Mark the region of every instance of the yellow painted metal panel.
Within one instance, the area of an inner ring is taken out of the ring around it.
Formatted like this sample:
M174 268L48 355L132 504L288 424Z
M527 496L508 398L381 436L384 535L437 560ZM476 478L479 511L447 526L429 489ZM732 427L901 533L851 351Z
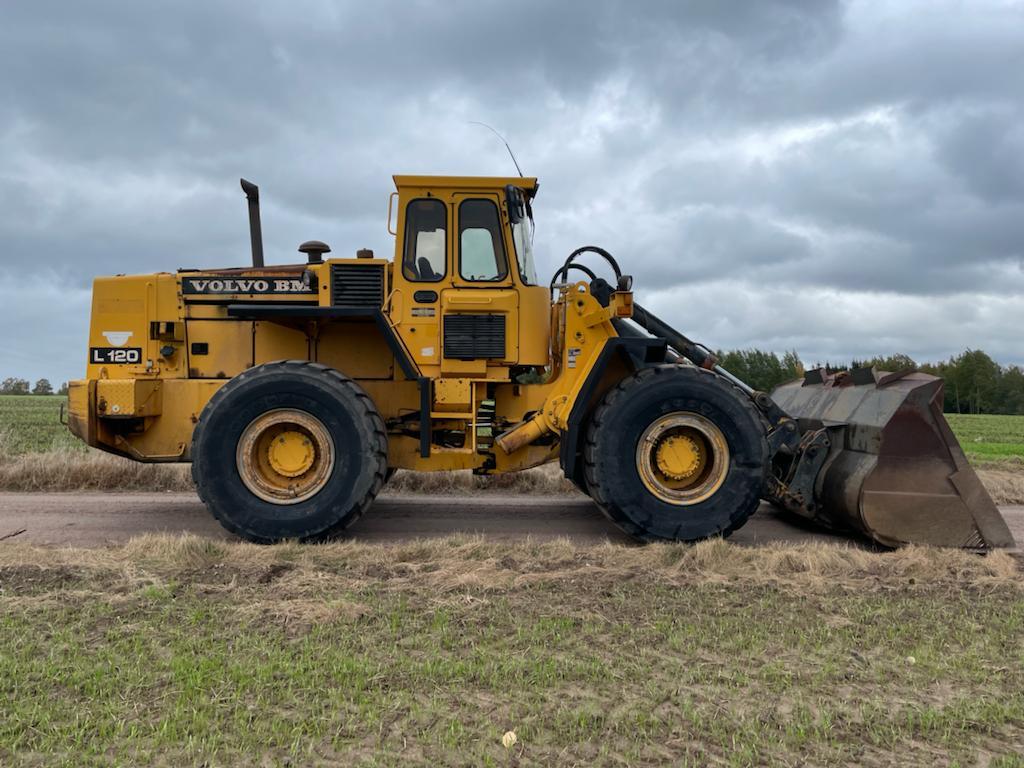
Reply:
M547 286L525 286L519 289L519 304L518 365L546 366L550 363L551 333L551 305L550 292Z
M467 378L441 378L434 381L434 406L437 411L452 412L466 412L472 410L472 385L473 379Z
M87 370L87 378L94 379L125 376L129 373L145 373L147 361L152 360L149 336L149 316L155 309L155 276L126 277L117 276L98 278L94 281Z
M68 429L88 445L96 446L96 417L93 405L95 388L97 383L95 380L76 380L69 382L68 401Z
M436 366L440 363L439 310L439 284L430 285L410 282L402 279L402 287L397 288L391 293L388 311L393 326L418 367ZM434 297L429 301L424 300L429 293ZM416 300L416 294L420 295L420 300Z
M253 365L253 322L232 320L225 321L207 320L190 320L187 324L186 332L189 349L189 374L191 378L213 378L224 379L231 378ZM206 346L207 354L197 354L194 351L197 344Z
M411 413L419 413L419 389L416 381L400 379L394 381L366 379L358 381L359 385L366 391L383 418L388 419Z
M144 430L139 432L128 432L123 429L124 422L111 419L100 420L100 440L114 449L139 460L152 461L188 461L190 457L192 434L203 408L216 391L227 382L223 380L171 379L164 382L162 416L145 419Z
M159 379L104 379L97 382L96 391L96 409L100 418L122 418L160 415L162 408L162 389L163 381Z
M376 325L371 321L353 321L341 323L333 323L323 326L316 344L316 360L340 371L351 378L360 379L392 379L394 367L394 356Z
M220 319L227 320L226 305L218 304L185 304L183 312L185 317L189 319Z
M393 179L400 194L411 188L417 190L457 190L464 191L475 190L488 191L503 190L506 185L512 185L529 191L537 188L537 177L495 177L473 176L440 176L418 175L394 175Z
M310 359L310 343L304 330L266 321L256 321L253 326L254 340L254 349L253 364L256 365L277 360L290 359Z
M479 378L485 377L488 373L487 360L483 359L473 360L461 360L449 358L443 358L441 365L441 374L448 376L459 376Z

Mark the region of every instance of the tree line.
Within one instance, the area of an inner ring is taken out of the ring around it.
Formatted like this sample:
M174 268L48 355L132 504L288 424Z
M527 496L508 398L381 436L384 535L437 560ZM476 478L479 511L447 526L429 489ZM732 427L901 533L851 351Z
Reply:
M988 414L1024 414L1024 371L1017 365L1002 366L981 350L967 350L942 363L919 363L903 353L863 360L853 359L849 364L817 363L806 368L824 368L831 372L857 367L873 367L887 372L918 371L941 377L945 380L945 394L944 411L948 413ZM802 377L806 369L795 350L787 352L780 357L776 353L755 349L716 352L723 367L756 389L769 392L780 384Z
M948 413L1024 414L1024 371L1018 366L1001 366L982 350L967 350L945 362L919 364L907 355L898 354L864 360L853 359L849 364L817 363L809 368L824 368L831 372L856 367L871 367L890 372L914 370L942 377L945 381L945 397L944 410ZM717 351L717 357L724 368L756 389L769 392L780 384L803 377L806 368L795 351L787 351L781 357L774 352L755 349ZM47 378L38 379L33 386L27 379L9 377L0 382L0 395L48 395L56 392ZM67 394L67 384L63 382L55 394Z
M0 395L44 395L61 394L66 395L68 391L68 384L63 382L56 392L48 379L42 378L36 381L32 386L28 380L16 377L7 377L0 382Z

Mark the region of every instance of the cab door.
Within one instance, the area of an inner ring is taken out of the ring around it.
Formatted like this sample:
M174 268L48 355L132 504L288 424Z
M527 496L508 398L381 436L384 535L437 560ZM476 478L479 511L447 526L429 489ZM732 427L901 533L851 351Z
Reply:
M488 367L514 366L518 357L518 296L513 277L513 261L505 234L498 195L482 193L458 193L451 196L455 225L452 229L453 260L452 283L441 291L441 365L443 375L486 376Z
M399 213L398 227L401 237L397 240L389 310L391 321L419 368L426 375L434 377L441 360L440 339L440 307L442 290L451 285L450 254L452 205L426 188L409 190L410 197Z

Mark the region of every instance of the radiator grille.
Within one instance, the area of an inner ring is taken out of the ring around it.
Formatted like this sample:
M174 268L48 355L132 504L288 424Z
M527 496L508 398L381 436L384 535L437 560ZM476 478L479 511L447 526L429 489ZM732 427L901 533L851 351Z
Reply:
M461 359L465 360L486 358L501 359L505 357L506 342L505 337L505 327L506 317L502 314L467 314L465 315L447 315L444 319L444 357L451 359Z
M379 264L364 265L356 263L349 264L332 264L331 269L331 304L337 307L382 307L384 299L384 266Z

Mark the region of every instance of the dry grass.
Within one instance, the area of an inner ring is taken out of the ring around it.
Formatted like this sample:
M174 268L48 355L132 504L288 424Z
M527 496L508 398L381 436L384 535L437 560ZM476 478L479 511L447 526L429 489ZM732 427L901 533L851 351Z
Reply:
M15 455L5 454L0 436L0 490L42 492L87 490L104 491L188 491L193 489L188 465L174 464L142 464L98 451L63 450ZM515 474L489 477L475 476L469 471L426 473L398 470L385 489L384 494L470 495L492 492L515 494L572 495L580 492L561 474L558 464L554 463ZM978 470L979 476L997 504L1024 504L1024 462L1018 461L985 462Z
M86 451L65 449L39 453L8 454L4 451L3 438L0 434L0 491L43 492L76 491L189 491L193 489L189 466L181 464L144 464L93 449ZM439 495L460 495L491 492L543 494L569 494L579 492L562 475L556 463L527 471L508 475L489 477L474 476L470 471L423 473L400 470L394 475L385 489L385 493L421 493Z
M983 484L997 504L1024 504L1024 461L1016 459L997 462L988 462L978 467L977 472Z
M85 490L108 491L187 491L193 488L189 466L180 464L144 464L90 449L86 452L74 450L60 450L43 453L29 453L12 456L0 455L0 490L42 492Z
M426 473L403 470L396 472L386 487L386 493L422 493L438 495L461 495L494 492L552 495L571 495L580 493L573 484L565 478L558 464L553 463L522 472L492 476L477 476L467 471Z
M876 552L842 544L813 543L768 545L757 548L742 547L717 539L695 545L661 544L633 547L608 543L594 547L574 544L571 540L496 542L473 534L384 545L348 540L313 546L290 543L267 547L240 542L221 542L193 535L145 534L118 548L54 548L9 542L0 547L0 567L45 562L50 569L82 569L108 574L97 582L124 581L124 586L136 586L142 572L168 578L216 569L258 580L269 574L279 583L283 597L300 598L315 592L331 592L343 586L325 574L343 575L345 589L384 583L386 588L427 587L441 594L464 588L501 589L538 582L575 582L580 579L617 580L647 576L672 585L699 584L771 585L784 589L826 591L835 588L866 590L949 587L978 589L1004 586L1024 588L1019 560L1001 550L982 557L962 551L910 546L891 552Z

